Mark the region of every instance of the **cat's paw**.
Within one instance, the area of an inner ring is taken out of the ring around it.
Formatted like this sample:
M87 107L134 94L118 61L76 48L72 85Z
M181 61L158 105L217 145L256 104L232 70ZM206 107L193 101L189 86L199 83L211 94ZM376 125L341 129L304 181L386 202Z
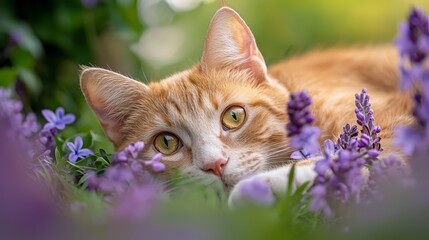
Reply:
M281 197L286 193L288 186L288 182L291 166L285 166L274 170L261 173L238 182L231 191L228 200L229 207L234 207L246 202L250 202L265 205L272 205L275 201L276 197ZM307 181L312 181L316 175L313 169L313 165L309 165L307 166L298 166L295 168L295 172L291 187L295 189Z

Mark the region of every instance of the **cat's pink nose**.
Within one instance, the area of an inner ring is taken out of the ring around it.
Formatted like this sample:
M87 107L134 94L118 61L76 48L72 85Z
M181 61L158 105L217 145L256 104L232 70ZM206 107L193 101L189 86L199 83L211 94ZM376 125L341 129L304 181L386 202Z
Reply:
M222 158L215 161L208 163L204 164L203 168L201 169L207 172L210 172L220 177L222 174L225 166L227 162L227 159L223 158Z

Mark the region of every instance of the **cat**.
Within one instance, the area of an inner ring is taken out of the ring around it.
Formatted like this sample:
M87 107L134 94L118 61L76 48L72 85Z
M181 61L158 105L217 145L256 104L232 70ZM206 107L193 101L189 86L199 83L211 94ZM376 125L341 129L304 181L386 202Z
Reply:
M217 11L210 23L200 63L187 70L173 75L159 82L152 82L147 85L112 71L93 67L83 67L80 78L82 91L89 105L97 116L107 136L119 151L132 142L141 141L147 143L143 156L147 158L159 152L163 154L163 162L167 167L167 171L160 174L161 179L177 169L183 175L195 178L202 183L215 186L221 186L229 192L229 204L234 205L241 197L239 189L245 179L257 177L267 182L276 195L286 192L288 175L292 165L290 154L296 150L289 147L285 126L288 121L285 108L291 92L306 90L313 99L311 110L316 119L315 123L321 130L321 141L338 138L345 123L355 123L354 106L354 94L360 92L363 87L367 88L370 95L376 123L383 129L380 135L385 153L399 153L392 143L394 126L412 123L411 111L412 105L410 98L399 90L398 55L392 46L349 48L339 48L315 51L288 59L273 66L268 70L263 57L258 49L252 33L242 18L231 8L224 6ZM314 165L317 158L296 161L294 187L315 178Z

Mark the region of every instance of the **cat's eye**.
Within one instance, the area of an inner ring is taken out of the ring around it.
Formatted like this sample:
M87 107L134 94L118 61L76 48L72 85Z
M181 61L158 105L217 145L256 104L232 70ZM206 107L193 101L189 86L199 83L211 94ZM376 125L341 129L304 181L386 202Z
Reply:
M165 155L170 155L176 152L179 148L181 144L181 143L178 137L177 138L174 134L168 133L161 133L155 138L154 145L157 151Z
M239 106L231 106L233 107L229 107L226 111L225 110L222 116L222 126L228 130L232 130L237 128L242 125L246 117L246 113L244 108Z

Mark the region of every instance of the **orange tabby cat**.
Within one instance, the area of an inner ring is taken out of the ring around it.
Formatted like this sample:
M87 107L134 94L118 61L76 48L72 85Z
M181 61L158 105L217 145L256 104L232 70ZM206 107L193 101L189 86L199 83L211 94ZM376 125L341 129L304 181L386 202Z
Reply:
M88 103L96 114L109 138L119 150L133 142L142 141L146 142L145 157L149 157L159 152L163 153L163 162L169 170L178 169L182 174L194 177L206 184L221 185L231 191L230 203L241 200L237 190L241 180L248 177L260 177L270 183L275 194L286 191L287 176L290 170L290 154L297 149L288 148L285 126L288 121L285 108L290 92L306 90L313 98L312 111L316 119L315 124L322 129L321 140L338 138L345 123L355 123L354 106L354 94L366 87L371 96L371 103L375 113L375 121L383 130L380 135L384 152L390 153L395 151L392 145L393 128L398 125L412 123L410 114L412 103L398 88L398 56L391 46L325 50L295 57L274 66L268 70L250 30L238 14L230 8L223 7L217 11L210 24L206 40L201 63L188 70L178 73L159 82L153 82L147 85L114 72L98 68L83 68L81 76L81 87ZM294 184L298 185L314 177L313 165L315 158L298 162Z

